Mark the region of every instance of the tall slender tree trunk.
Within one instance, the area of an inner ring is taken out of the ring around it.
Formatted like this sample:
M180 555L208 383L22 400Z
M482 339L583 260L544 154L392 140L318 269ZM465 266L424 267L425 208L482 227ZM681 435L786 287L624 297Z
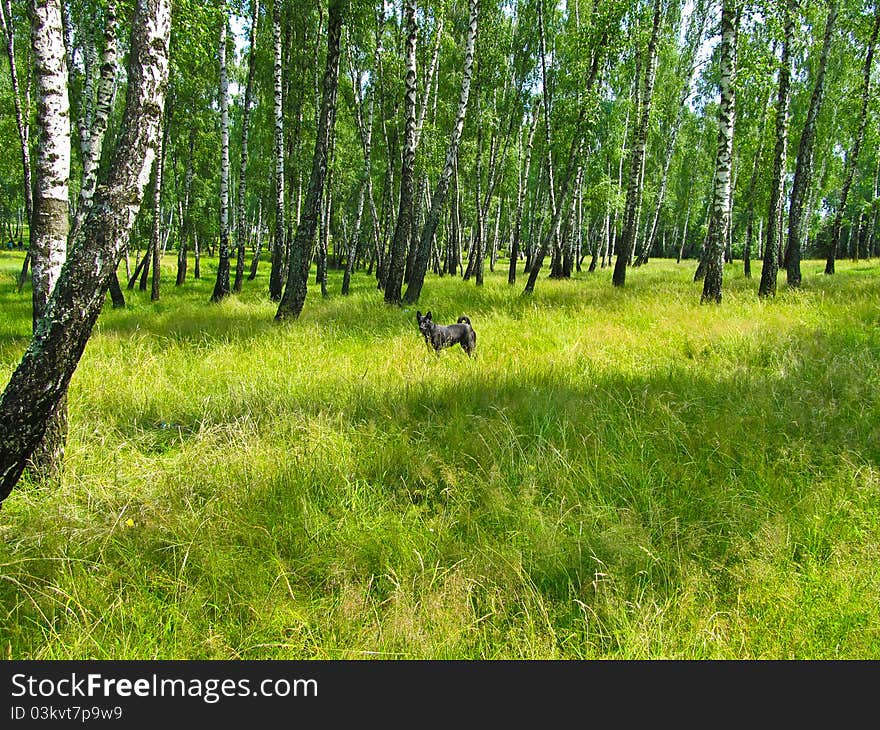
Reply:
M508 276L508 285L514 285L516 281L516 272L518 260L520 253L520 245L524 205L527 191L534 137L539 117L538 113L533 113L531 123L528 130L524 161L520 172L517 199L517 205L513 230Z
M151 301L158 301L160 297L161 263L161 203L163 187L163 171L168 140L168 106L166 101L165 113L161 119L162 133L159 138L156 162L154 169L153 212L150 247L152 262L151 295Z
M459 145L466 117L469 96L478 26L479 8L479 0L469 0L469 22L466 40L463 73L456 118L447 148L444 166L434 190L429 211L418 240L418 249L411 278L404 297L404 302L411 304L418 302L426 273L431 244L434 239L449 189L451 178L458 159Z
M69 236L71 240L75 239L91 206L96 184L98 167L100 163L105 135L115 93L116 80L117 48L116 34L117 30L116 5L115 0L109 0L106 10L106 21L104 33L105 40L101 58L100 73L97 89L97 98L89 131L89 139L86 147L87 153L83 160L82 178L75 218Z
M682 259L687 242L690 213L690 190L689 188L686 204L686 213L681 235L681 239L677 256L676 263L680 263Z
M801 259L801 230L803 223L802 219L806 195L812 175L813 148L818 118L823 99L825 74L838 8L837 0L831 0L828 10L821 53L816 71L816 76L806 120L800 139L790 199L788 222L788 234L785 258L788 286L795 288L800 287L802 278L800 265Z
M0 5L0 15L6 43L7 55L10 67L10 74L13 92L13 99L22 160L23 178L23 189L28 227L30 231L34 209L32 171L30 156L30 145L28 121L29 114L24 113L23 109L16 64L14 45L14 31L11 4L10 0L1 0ZM23 262L18 284L18 292L22 290L26 281L31 258L31 253L29 248ZM28 76L28 90L30 78Z
M360 134L363 154L362 182L359 188L355 219L349 243L347 258L341 293L346 296L349 292L351 276L357 261L360 245L360 231L365 200L369 205L368 197L372 194L371 184L372 166L372 129L374 117L375 101L375 84L371 85L367 102L366 118L364 118L362 105L364 100L359 73L350 62L350 76L355 93L354 106L356 123ZM373 218L376 223L375 212L373 204ZM378 245L378 236L375 241Z
M736 77L735 52L737 15L734 0L723 0L721 22L720 95L718 146L713 197L713 220L707 246L706 265L701 302L720 303L722 298L724 251L730 219L730 197L731 163L735 114L735 81Z
M31 221L30 242L32 269L33 331L37 331L66 257L69 226L69 189L71 134L67 76L60 4L60 0L32 0L28 7L31 24L31 41L34 54L34 70L38 92L37 115L38 141L36 146L34 207ZM56 407L47 420L45 432L32 457L32 469L39 479L52 478L62 462L67 429L66 393L62 393Z
M46 304L45 314L0 400L0 501L6 499L18 481L31 456L43 438L49 421L66 395L68 386L102 307L111 274L128 239L155 156L159 123L168 73L168 41L170 33L170 6L167 0L138 0L133 21L127 77L128 81L127 101L117 146L107 173L96 188L92 214L86 221L77 239L72 242L67 261Z
M320 287L321 295L325 298L329 295L327 285L327 277L331 218L332 212L332 205L333 163L335 155L335 136L331 135L328 145L326 179L319 233L316 260L316 282Z
M880 2L875 7L875 15L872 33L866 51L863 76L860 121L852 147L849 151L846 160L846 165L839 203L835 216L832 229L831 240L826 261L825 274L830 275L835 274L835 261L840 238L840 232L846 207L848 196L853 180L861 147L863 143L868 120L868 111L872 85L871 80L873 65L873 59L880 30Z
M226 54L228 27L228 19L224 12L221 30L219 48L220 82L221 149L220 172L220 237L217 276L211 299L215 303L220 301L230 294L229 207L229 126L228 103L229 99Z
M875 165L873 184L873 193L871 207L871 212L868 213L869 217L868 226L866 233L866 250L868 258L873 258L875 255L875 238L877 230L878 220L878 216L880 216L880 155L878 155Z
M696 54L702 39L707 15L705 3L701 3L690 18L688 28L686 32L687 41L686 62L688 70L679 96L677 110L665 151L665 159L654 208L654 213L648 234L645 238L643 247L636 260L636 265L647 263L648 257L655 243L658 230L658 225L666 191L669 172L678 134L684 118L685 105L690 94L693 76L697 67L695 60Z
M747 203L746 224L746 237L743 252L744 277L751 279L751 255L754 236L755 204L757 185L761 168L761 161L764 155L764 143L769 116L767 108L769 101L769 95L760 106L762 117L758 147L753 159L753 165L749 184L746 196Z
M188 266L188 253L189 239L192 234L192 217L190 209L190 202L193 174L193 164L195 137L195 129L192 125L189 132L187 160L184 176L184 183L183 198L181 202L180 227L180 238L178 250L177 273L175 285L180 286L185 283Z
M415 17L415 0L404 0L404 10L406 30L404 114L405 122L405 131L401 170L400 193L398 212L389 260L388 273L385 284L384 299L387 304L398 304L401 300L401 292L406 258L411 232L413 211L415 158L416 150L416 97L417 81L416 58L417 27Z
M640 114L630 158L630 170L624 214L624 223L612 280L613 285L620 287L625 285L626 269L632 257L636 240L642 195L642 179L650 113L657 62L657 53L662 16L662 0L655 0L651 34L646 51L645 71L642 93L640 99Z
M527 260L529 276L522 294L527 296L532 294L548 248L558 235L561 216L564 209L564 205L577 166L585 163L581 154L584 148L585 120L588 106L582 105L577 119L574 125L574 133L571 138L566 166L560 182L558 198L553 192L550 198L553 213L548 230L537 244L532 258ZM584 98L588 98L597 80L607 47L608 34L604 32L594 47L590 70L582 90ZM549 143L549 118L547 100L545 95L545 143ZM549 183L550 165L546 168L548 175L548 190L553 191L555 186ZM543 23L539 23L539 30L543 27ZM543 60L544 54L543 49L541 55Z
M785 0L784 13L784 35L779 72L775 133L775 144L766 240L764 251L761 281L759 287L759 297L775 296L777 285L777 277L782 237L782 232L779 224L783 203L786 170L790 98L789 89L790 85L791 65L790 56L794 33L795 0Z
M246 174L248 159L249 130L255 74L255 64L257 29L259 14L259 0L251 0L252 10L251 26L249 36L249 46L248 76L246 86L242 122L242 129L237 212L238 224L236 228L236 245L237 249L236 266L233 288L233 292L237 293L241 292L244 275L244 265L246 241L246 232L244 223L246 212Z
M269 289L270 298L274 301L280 301L283 293L283 276L285 264L285 238L284 149L284 139L282 93L282 67L281 58L282 54L281 33L281 4L283 0L273 0L273 9L274 89L274 118L275 186L275 217Z
M248 278L249 281L254 280L256 277L262 250L263 237L262 233L263 229L262 218L262 200L258 206L257 222L254 234L255 236L255 243L253 255Z
M301 313L307 293L308 276L317 229L327 167L330 138L334 132L335 114L337 99L341 32L345 16L348 10L348 0L330 0L327 30L327 50L318 123L309 184L300 222L290 249L287 282L274 319L297 318Z

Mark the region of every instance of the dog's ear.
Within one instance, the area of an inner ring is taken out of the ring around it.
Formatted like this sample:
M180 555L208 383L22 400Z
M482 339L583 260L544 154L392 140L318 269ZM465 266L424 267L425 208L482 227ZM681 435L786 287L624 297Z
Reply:
M417 322L420 322L422 318L422 316L420 310L417 310L416 314Z
M426 312L425 319L432 320L432 314L430 310Z

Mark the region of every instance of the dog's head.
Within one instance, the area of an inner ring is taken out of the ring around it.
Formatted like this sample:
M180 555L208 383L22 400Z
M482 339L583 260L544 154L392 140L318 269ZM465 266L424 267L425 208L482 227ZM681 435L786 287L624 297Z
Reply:
M432 315L431 311L429 311L423 316L420 311L417 311L416 315L419 328L422 334L427 338L433 326Z

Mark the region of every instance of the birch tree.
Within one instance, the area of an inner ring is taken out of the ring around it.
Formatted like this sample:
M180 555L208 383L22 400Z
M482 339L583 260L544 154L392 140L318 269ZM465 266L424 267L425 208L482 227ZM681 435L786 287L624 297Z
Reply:
M348 0L330 0L327 29L327 50L314 152L308 188L300 222L290 248L287 281L275 317L276 321L300 316L306 297L308 277L315 241L327 168L330 137L333 133L337 101L341 32L348 9Z
M211 302L219 302L230 294L229 225L229 123L228 104L229 98L226 53L228 26L228 19L224 13L221 26L218 52L220 72L220 84L219 95L221 142L220 177L220 234L218 267L215 285L211 298Z
M624 286L627 268L633 255L638 229L639 211L641 207L643 170L653 90L656 73L658 43L662 17L662 0L655 0L651 33L646 52L643 88L640 99L640 116L631 152L629 176L624 214L624 223L612 280L614 286Z
M404 109L405 131L401 170L400 191L398 211L389 259L384 295L385 302L391 304L400 304L405 264L411 233L413 210L415 157L416 151L416 100L417 86L416 51L417 33L415 0L405 0L404 10L406 30Z
M30 250L32 274L33 327L35 332L46 311L46 305L59 276L67 250L71 134L66 62L59 0L34 0L28 7L31 24L31 42L34 55L34 68L37 90L37 125L38 135L35 160L35 186L30 234ZM55 472L63 456L67 418L66 398L63 393L54 411L47 420L46 429L41 443L33 455L33 466L42 477L49 477Z
M237 293L241 291L244 275L244 265L247 228L245 224L246 208L246 175L248 160L249 133L251 109L253 102L254 84L256 65L255 61L257 30L259 11L259 0L251 0L252 10L251 24L249 36L249 51L248 70L242 119L241 148L238 188L236 239L236 265L233 291Z
M99 175L92 212L75 239L31 341L0 398L0 503L7 498L45 434L49 421L63 398L103 305L110 276L128 239L155 157L160 118L168 75L168 43L170 32L170 6L168 0L137 0L130 44L127 99L118 142L106 175Z
M274 93L274 143L275 165L275 216L269 289L270 298L274 301L280 301L283 291L283 279L285 272L286 253L285 248L285 234L284 151L283 99L281 29L281 0L273 0L272 20L273 24L273 46L274 62L273 71Z
M735 94L736 72L735 62L736 22L737 15L734 0L723 0L721 20L720 85L719 128L713 192L712 219L706 253L706 267L701 298L701 302L720 303L722 298L724 251L730 223L730 205L731 165L735 111Z
M778 77L778 87L775 129L775 142L769 207L761 279L759 287L759 296L764 297L776 295L777 277L782 236L780 225L787 161L787 151L790 101L791 53L794 38L795 0L785 0L783 11L784 35Z
M461 89L455 121L447 148L444 165L433 194L430 208L418 240L418 248L411 278L404 297L404 302L412 304L418 301L426 274L430 250L447 196L454 167L458 158L459 145L466 116L472 75L479 14L479 0L469 0L469 19Z
M813 150L816 134L817 120L822 104L824 92L824 82L827 64L838 8L838 0L831 0L828 9L822 47L816 70L816 75L807 115L801 135L798 149L789 205L787 242L784 260L786 269L788 286L795 288L801 286L801 241L804 207L812 173Z
M832 227L831 240L826 261L825 275L833 275L835 271L835 262L840 240L840 234L848 196L854 177L856 168L868 121L869 102L871 98L873 62L880 28L880 3L876 4L871 35L867 44L862 79L861 109L858 126L851 147L847 153L843 184L841 189L840 198Z

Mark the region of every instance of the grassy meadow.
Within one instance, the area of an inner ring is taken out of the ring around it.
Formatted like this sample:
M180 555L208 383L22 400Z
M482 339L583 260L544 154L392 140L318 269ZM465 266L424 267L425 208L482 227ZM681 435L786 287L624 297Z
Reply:
M629 272L625 290L612 289L609 269L563 282L540 279L531 299L507 284L503 265L484 284L429 276L418 308L444 323L468 314L477 333L477 357L470 361L459 347L433 357L418 334L414 308L385 307L371 277L357 272L351 297L338 295L342 274L332 271L328 299L313 284L301 319L278 325L266 294L268 267L238 296L210 305L216 261L203 258L203 278L175 289L171 255L167 256L160 302L126 289L127 309L105 308L70 387L71 428L61 483L42 487L22 481L0 511L0 654L14 659L157 658L476 658L745 659L880 658L880 263L840 261L834 278L821 275L824 262L806 261L803 291L787 292L783 272L777 298L762 303L737 262L726 269L722 306L701 306L692 262L659 261ZM5 383L30 338L30 291L14 292L21 253L0 252L0 375Z

